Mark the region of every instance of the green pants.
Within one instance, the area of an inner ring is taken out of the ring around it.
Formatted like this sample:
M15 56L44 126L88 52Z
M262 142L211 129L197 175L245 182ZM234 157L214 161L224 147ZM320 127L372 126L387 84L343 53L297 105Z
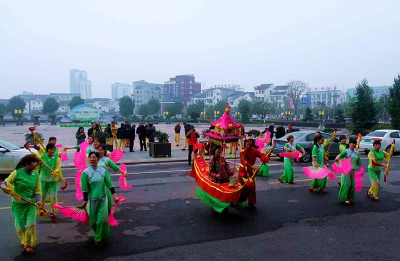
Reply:
M50 201L50 207L52 212L54 212L55 211L54 204L57 204L58 200L57 195L58 197L59 183L57 182L48 182L41 180L42 198L42 202L43 206L44 206L46 199L48 193L49 193Z
M101 199L89 199L87 207L88 212L90 221L89 220L89 225L94 232L94 241L99 242L108 240L110 227L107 221L109 215L108 206L108 201L107 196Z
M36 207L30 204L26 204L22 203L12 202L12 211L15 221L15 227L19 238L21 243L26 247L35 247L36 243L36 217L37 213L36 211Z
M355 186L356 182L355 181L355 170L353 170L348 174L346 175L342 174L341 180L341 184L339 192L339 200L342 201L347 201L354 202Z
M371 183L371 187L369 190L370 193L373 194L374 197L377 197L378 195L379 190L380 186L381 175L381 171L376 171L371 168L368 168L368 172L370 179Z
M289 183L293 182L294 178L293 179L294 171L294 160L293 158L289 158L285 157L284 160L284 171L280 178L284 181L283 182Z
M267 164L263 164L260 168L257 174L258 176L262 176L267 177L269 176L269 164L265 163Z
M310 188L315 189L317 189L321 190L325 188L326 188L327 178L325 177L326 178L318 179L314 178L311 183L310 186Z

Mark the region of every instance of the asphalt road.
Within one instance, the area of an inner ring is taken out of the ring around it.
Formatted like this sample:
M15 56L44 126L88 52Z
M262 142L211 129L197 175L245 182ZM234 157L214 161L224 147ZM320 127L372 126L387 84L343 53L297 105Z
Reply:
M362 192L356 195L356 203L351 206L345 206L338 201L338 180L328 182L328 194L310 193L307 189L310 182L301 172L301 168L308 165L296 163L295 185L280 184L276 179L282 173L282 162L276 159L271 162L270 177L262 177L257 179L257 210L246 209L242 211L231 209L226 214L217 215L208 207L202 204L196 197L196 183L189 176L190 167L184 162L128 166L129 175L128 184L135 186L128 192L117 189L117 194L125 196L127 200L116 214L116 218L120 221L120 225L111 229L110 243L102 249L94 248L90 228L60 215L57 224L51 224L47 218L38 218L38 243L35 256L27 256L22 253L14 228L9 199L4 194L0 194L0 255L2 260L152 260L302 260L399 260L400 232L400 156L394 156L388 182L382 184L379 203L368 200L365 195L369 182L368 175L364 176L364 186ZM62 205L79 205L75 199L73 169L64 169L64 175L70 180L70 188L59 193L59 200ZM367 157L363 156L364 169L367 167ZM111 177L117 186L118 174Z

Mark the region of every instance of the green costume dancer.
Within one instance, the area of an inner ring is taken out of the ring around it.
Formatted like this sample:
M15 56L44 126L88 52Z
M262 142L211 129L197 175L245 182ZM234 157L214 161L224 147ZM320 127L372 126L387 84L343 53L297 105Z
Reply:
M325 149L323 143L324 139L323 136L319 136L314 139L318 143L313 146L312 153L313 161L313 165L319 168L323 168L324 164L325 156ZM318 191L318 190L324 193L327 193L325 189L326 188L327 178L325 177L326 178L318 179L314 178L311 183L309 189L314 192Z
M49 143L46 147L46 153L41 156L43 162L39 163L40 171L40 175L42 195L42 203L44 207L46 199L48 192L50 197L50 203L51 211L50 216L51 222L55 223L56 218L54 204L57 204L58 199L57 199L59 187L60 177L62 177L61 168L61 159L57 156L56 152L56 148L53 144ZM53 173L48 167L55 171Z
M21 160L19 165L24 166L12 172L1 185L2 189L6 194L10 194L11 190L26 199L36 203L40 207L42 206L41 199L41 189L39 175L34 169L38 166L38 159L33 155L26 155ZM15 226L20 242L24 249L28 254L35 254L34 248L36 244L36 220L37 210L35 206L28 203L23 200L16 201L13 197L12 200L11 207L15 222Z
M84 197L84 202L79 208L86 208L88 212L90 220L89 224L94 232L94 237L95 245L99 245L100 243L108 240L110 227L107 221L109 214L109 203L106 190L110 190L115 202L118 202L118 198L115 192L113 185L106 169L98 166L99 158L99 154L92 151L89 155L89 160L91 167L85 169L82 173L81 182L82 190Z
M351 139L349 145L349 149L347 149L342 152L336 157L336 161L350 157L351 161L352 168L348 175L342 174L341 181L341 186L339 192L339 200L343 202L347 205L351 205L354 201L355 185L356 184L355 179L355 173L356 167L362 165L360 157L359 152L355 150L356 145L357 141Z
M381 201L378 197L378 195L380 184L382 167L386 165L382 164L383 160L390 161L390 154L380 149L381 145L381 143L379 140L375 140L373 144L374 148L374 149L370 151L368 155L369 163L368 168L368 172L370 179L371 183L371 187L367 192L367 197L370 198L375 201Z
M277 179L282 183L286 182L287 183L294 184L293 180L294 170L294 163L295 159L293 158L284 157L284 171L280 178ZM293 135L290 135L287 137L288 143L286 143L284 147L287 152L292 152L296 150L298 150L304 153L304 151L303 147L298 144L295 144Z

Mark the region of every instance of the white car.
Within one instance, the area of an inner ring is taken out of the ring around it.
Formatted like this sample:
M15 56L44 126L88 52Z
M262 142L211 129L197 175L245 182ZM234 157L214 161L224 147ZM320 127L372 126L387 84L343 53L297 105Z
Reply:
M396 145L394 151L399 153L400 149L400 131L398 130L384 129L380 130L377 130L370 133L363 137L360 142L359 147L361 149L368 155L369 151L373 149L373 143L375 139L380 139L381 141L381 149L385 150L389 152L391 144L394 138Z
M15 168L18 163L23 156L30 154L30 153L27 149L23 148L20 147L16 145L0 139L0 174L10 174ZM32 151L36 152L36 150L32 149Z

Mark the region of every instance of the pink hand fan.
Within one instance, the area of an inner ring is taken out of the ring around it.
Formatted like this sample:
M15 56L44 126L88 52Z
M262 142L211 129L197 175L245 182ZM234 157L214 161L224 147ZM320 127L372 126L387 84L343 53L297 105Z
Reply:
M258 149L260 152L264 152L263 151L265 143L267 143L270 137L271 133L268 131L267 131L264 138L260 138L256 139L255 144L257 147L258 145Z
M123 196L119 196L119 201L117 202L115 206L111 207L110 215L109 216L107 220L107 221L110 225L111 226L118 226L119 224L119 222L115 219L114 215L115 213L115 209L121 204L125 202L125 197Z
M331 165L332 170L337 173L348 174L351 170L352 167L351 162L351 158L346 158L348 159L340 160L337 162L335 162L332 164Z
M88 150L89 145L87 141L82 142L79 146L80 148L80 152L84 154L86 154L87 148Z
M364 169L362 166L359 171L355 173L355 182L356 180L355 191L358 193L360 193L362 189L363 184L363 180L362 180L364 173Z
M119 160L123 158L123 151L122 151L118 149L114 150L110 153L110 158L113 162L117 163Z
M55 204L54 203L54 207L60 211L60 213L64 215L65 217L72 218L78 221L78 222L82 222L85 226L86 225L89 223L89 217L85 209L81 209L74 207L62 207L61 205Z
M121 188L125 190L129 190L132 186L128 186L127 183L126 178L122 173L119 179L120 187ZM126 165L124 164L120 164L120 166L121 170L126 171Z
M296 150L292 152L283 152L279 154L280 157L295 158L298 163L301 155L299 151L297 150Z
M304 173L307 177L312 178L321 179L326 177L329 175L330 171L324 168L314 167L315 166L311 166L309 167L304 167L303 170Z
M69 158L67 154L68 153L61 153L61 160L62 162L70 160L69 159Z

